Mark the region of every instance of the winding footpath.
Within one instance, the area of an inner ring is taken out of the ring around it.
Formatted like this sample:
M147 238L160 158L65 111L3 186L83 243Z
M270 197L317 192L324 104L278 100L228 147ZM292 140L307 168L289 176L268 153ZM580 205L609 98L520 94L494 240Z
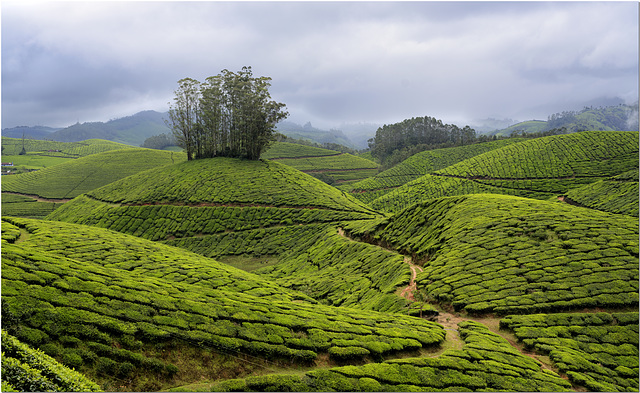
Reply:
M535 360L539 363L541 368L553 371L566 378L559 370L552 366L550 361L547 357L539 355L524 349L524 345L518 342L517 338L511 333L504 330L500 330L499 325L500 318L487 316L488 317L465 317L439 309L435 322L443 326L446 333L446 337L445 342L449 343L438 350L425 355L429 357L438 357L445 351L449 349L462 349L464 342L458 332L458 323L465 321L474 321L483 324L491 331L497 334L506 340L520 353ZM408 256L404 256L404 262L408 264L412 272L409 285L400 292L400 295L410 301L415 301L415 293L418 289L415 281L418 271L422 272L423 268L413 263L412 258ZM342 228L338 228L338 234L347 239L353 241L358 241L349 237ZM380 247L390 251L398 252L396 250Z

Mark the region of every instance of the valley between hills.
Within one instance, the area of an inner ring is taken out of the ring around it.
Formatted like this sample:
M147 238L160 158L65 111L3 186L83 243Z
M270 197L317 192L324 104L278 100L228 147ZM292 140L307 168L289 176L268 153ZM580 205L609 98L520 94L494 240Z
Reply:
M39 170L2 177L2 391L21 390L10 381L26 381L32 391L638 391L639 262L638 197L639 132L627 131L587 131L561 135L505 138L421 151L383 172L369 154L357 155L288 142L276 142L258 161L223 157L189 160L183 152L137 148L103 140L71 142L30 141L33 155L53 161ZM2 137L3 152L17 155L20 140Z

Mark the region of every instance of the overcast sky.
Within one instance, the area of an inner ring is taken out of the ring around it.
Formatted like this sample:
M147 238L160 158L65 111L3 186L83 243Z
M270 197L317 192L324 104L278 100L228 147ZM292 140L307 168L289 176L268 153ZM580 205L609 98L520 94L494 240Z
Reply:
M599 97L619 97L630 103L638 100L638 2L209 2L39 2L21 1L2 1L2 128L24 125L68 126L76 122L105 121L145 110L167 111L179 78L190 77L201 80L227 69L236 71L249 64L255 76L272 76L271 98L286 104L292 121L327 128L355 122L392 123L416 116L432 116L448 122L466 122L483 118L546 119L547 115Z

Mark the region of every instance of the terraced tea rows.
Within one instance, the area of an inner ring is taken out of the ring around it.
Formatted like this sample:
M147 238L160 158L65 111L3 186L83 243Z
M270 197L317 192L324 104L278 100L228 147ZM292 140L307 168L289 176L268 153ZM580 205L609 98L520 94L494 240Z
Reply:
M547 199L565 193L569 190L575 188L620 174L638 167L638 132L597 132L593 131L534 139L512 144L480 154L410 182L370 202L371 207L391 212L397 212L416 203L438 197L487 192L541 199Z
M464 310L470 313L525 313L568 310L589 307L625 307L638 305L638 220L562 204L507 196L484 194L444 198L420 204L406 210L371 229L370 224L354 222L345 224L345 230L366 240L388 244L424 263L424 272L418 274L417 283L433 300L452 304L455 310Z
M56 208L60 206L60 203L50 202L41 202L31 197L4 193L2 196L2 216L9 216L34 217L43 217L53 212Z
M2 183L2 192L11 192L38 196L43 198L62 199L71 198L131 175L153 168L187 160L185 154L147 149L128 148L91 155L34 172L4 177Z
M451 148L438 149L421 152L410 157L401 163L372 177L351 185L342 189L350 192L361 201L368 203L398 187L422 176L444 168L466 159L506 145L523 141L523 138L510 138L508 139Z
M100 391L100 387L81 374L64 366L45 354L26 345L2 330L2 391L6 392L11 391Z
M19 138L12 138L2 137L3 156L18 156L22 150L24 144L26 155L38 155L54 157L71 158L78 158L107 151L132 148L132 146L106 140L92 139L79 142L62 142L26 139L24 142Z
M516 351L507 341L478 323L470 322L459 323L460 335L465 339L465 345L462 350L448 350L438 358L408 358L358 366L345 366L307 372L303 375L268 375L224 381L213 385L211 391L371 391L378 392L427 391L568 391L572 386L553 372L542 370L540 364Z
M241 207L227 206L200 206L152 205L109 205L86 196L79 196L75 201L58 214L53 214L48 218L105 228L151 240L160 240L217 234L227 232L232 232L288 226L371 218L371 213L312 208L245 206Z
M278 159L291 158L312 157L331 156L340 155L341 153L337 151L317 147L285 142L274 142L261 156L262 159Z
M510 316L500 322L501 326L512 329L517 337L529 348L548 355L554 363L563 372L567 374L571 381L592 391L638 391L638 313L607 313L601 312L592 314L587 313L573 314L545 314Z
M273 361L280 359L299 362L313 362L322 353L335 360L373 358L439 344L444 338L444 330L434 323L406 316L332 307L283 299L282 289L262 297L261 287L251 292L245 283L260 282L259 277L230 268L225 270L233 279L223 281L219 273L226 269L213 261L197 263L200 257L124 235L88 227L23 219L13 219L22 228L18 230L5 220L2 229L10 231L3 238L3 327L20 339L66 361L108 389L124 383L117 378L133 380L126 389L157 389L169 383L178 383L189 377L190 367L180 369L169 361L183 347L192 347L190 366L203 361L203 350L254 356ZM136 379L142 370L155 376L153 383ZM25 230L29 235L28 239L19 243L15 242ZM171 253L189 254L175 262ZM163 261L150 269L147 259ZM86 235L72 238L67 234L75 231ZM50 238L55 232L51 226L55 226L61 237ZM153 256L152 248L160 251L159 256ZM120 249L110 247L121 243Z
M613 177L570 190L564 195L564 200L570 203L574 203L594 209L615 213L625 214L638 217L639 196L640 192L638 178L638 170L635 169Z

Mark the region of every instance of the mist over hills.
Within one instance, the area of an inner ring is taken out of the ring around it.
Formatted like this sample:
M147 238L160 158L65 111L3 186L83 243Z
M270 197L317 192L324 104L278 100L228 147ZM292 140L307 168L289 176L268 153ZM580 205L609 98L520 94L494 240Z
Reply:
M583 103L581 107L568 105L566 109L551 109L546 119L533 119L522 121L509 118L491 117L469 121L468 125L481 134L507 136L514 132L541 132L556 128L564 127L570 132L584 130L635 131L639 129L638 110L638 102L628 105L618 98L604 98ZM44 139L63 142L75 142L90 139L103 139L140 147L146 139L153 136L171 132L164 121L169 118L166 112L147 110L125 117L102 122L93 122L77 123L65 128L59 128L44 126L22 126L2 129L2 136L15 138ZM328 130L317 128L309 122L303 125L286 119L276 125L276 131L292 138L305 140L320 144L332 143L346 146L355 149L366 149L368 145L367 140L375 136L377 130L383 124L369 123L343 123ZM460 127L467 125L458 122Z

